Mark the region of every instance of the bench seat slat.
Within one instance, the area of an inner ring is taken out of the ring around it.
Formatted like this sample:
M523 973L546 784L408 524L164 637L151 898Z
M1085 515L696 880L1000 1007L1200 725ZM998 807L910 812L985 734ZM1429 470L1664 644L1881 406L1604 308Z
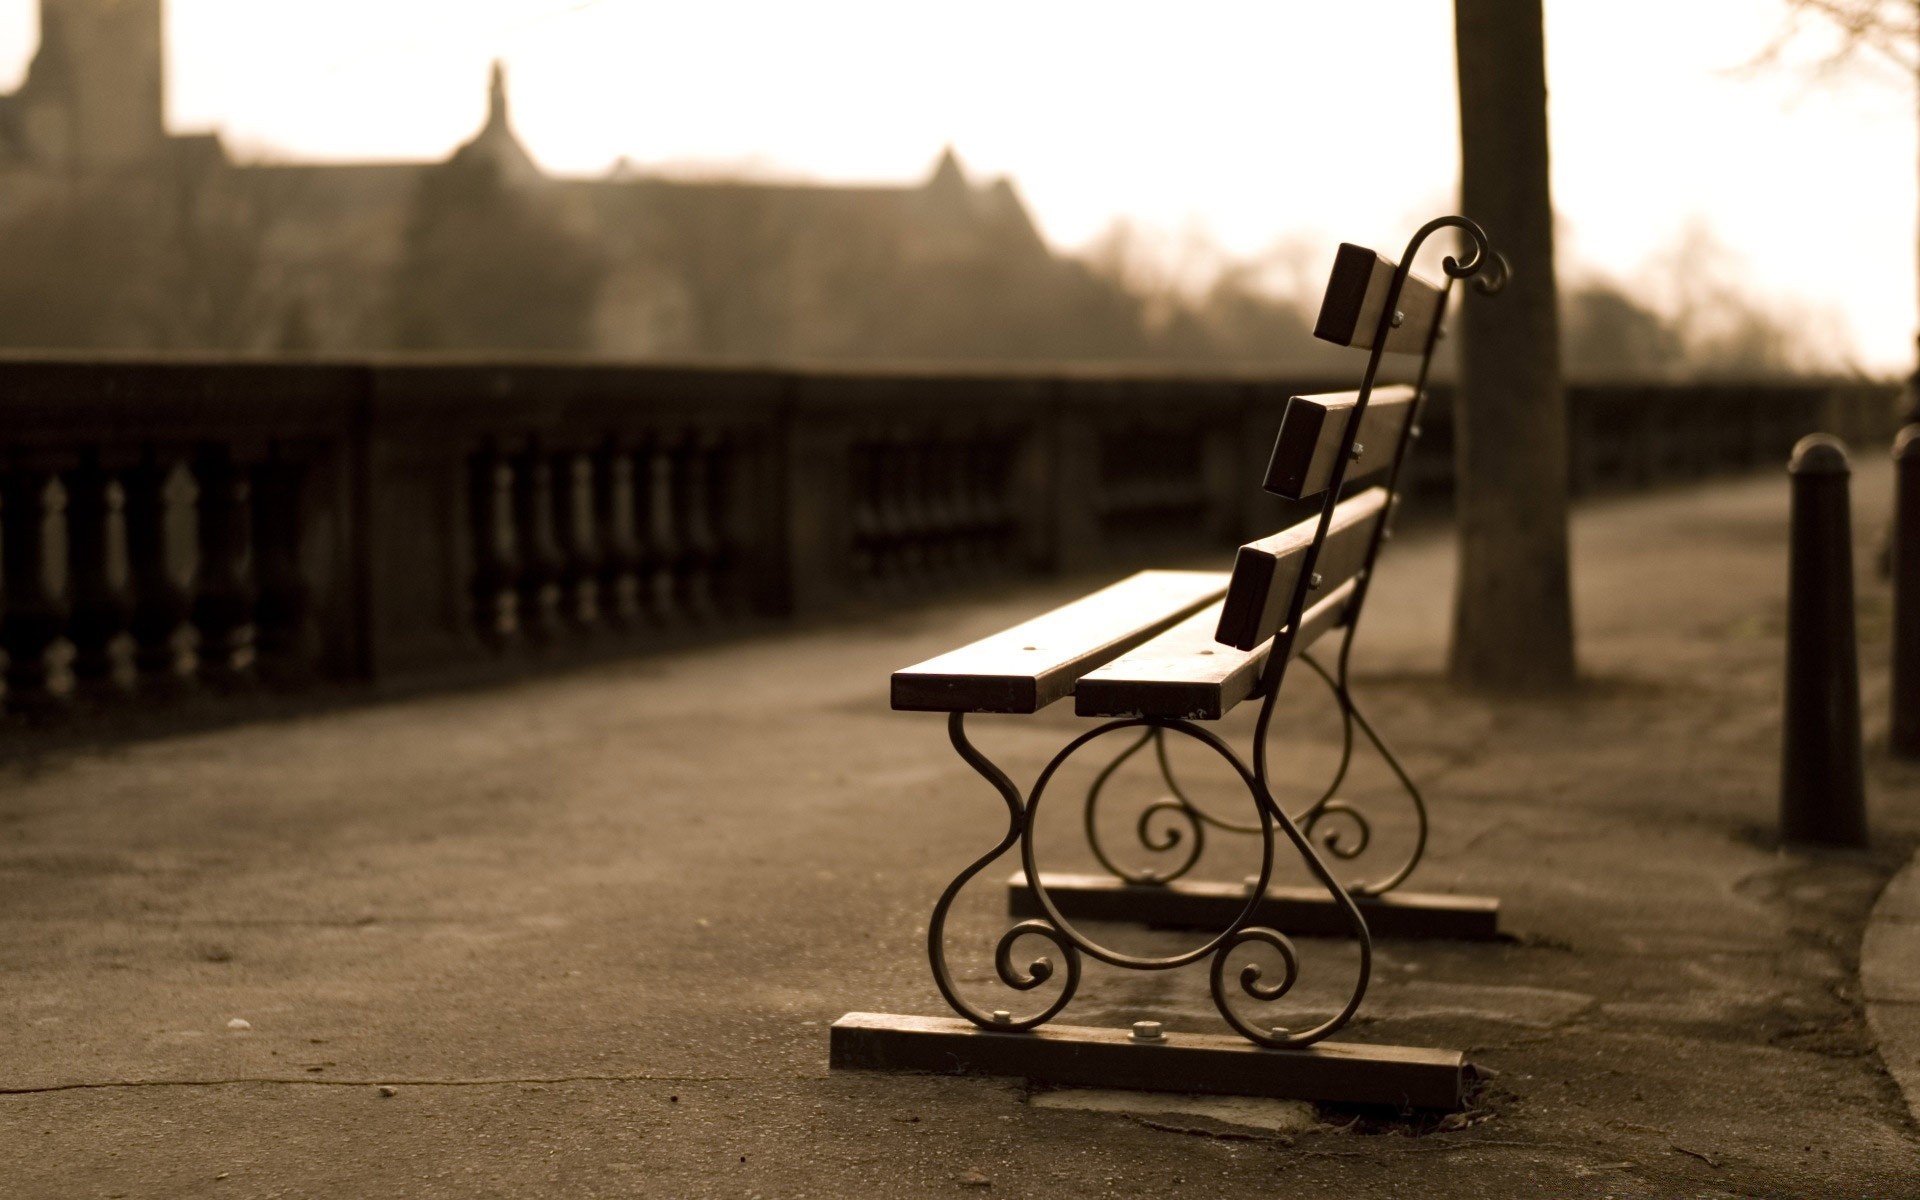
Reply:
M891 703L895 710L956 712L1033 713L1070 693L1080 676L1157 635L1222 597L1230 577L1225 571L1142 571L1106 588L1015 627L892 674Z
M1309 549L1317 532L1318 518L1310 518L1270 537L1240 547L1216 636L1221 643L1249 651L1272 636L1283 625ZM1386 489L1375 486L1338 503L1315 568L1329 591L1359 572L1376 527L1387 511ZM1308 608L1318 600L1310 595Z
M1225 646L1215 640L1221 605L1214 605L1082 678L1074 689L1076 714L1093 717L1147 717L1194 720L1218 720L1239 703L1254 696L1272 646L1271 638L1251 652ZM1291 651L1295 657L1344 620L1356 583L1350 579L1303 614L1301 635L1293 640Z
M1359 392L1350 392L1290 397L1285 410L1262 488L1271 493L1293 499L1307 499L1322 494L1330 484ZM1373 389L1354 444L1363 451L1351 466L1346 479L1353 481L1389 468L1414 406L1415 389L1408 385L1381 386Z

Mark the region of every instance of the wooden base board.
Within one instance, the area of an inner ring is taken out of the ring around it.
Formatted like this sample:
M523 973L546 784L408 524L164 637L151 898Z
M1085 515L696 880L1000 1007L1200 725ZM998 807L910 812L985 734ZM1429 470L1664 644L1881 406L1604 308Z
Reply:
M1459 1051L1323 1042L1302 1051L1261 1048L1235 1035L1168 1032L1157 1042L1138 1042L1127 1030L1051 1025L1020 1033L984 1030L961 1018L849 1013L831 1025L830 1067L844 1069L1014 1076L1051 1084L1133 1090L1263 1096L1331 1103L1454 1111L1462 1107L1473 1070Z
M1246 906L1246 885L1180 881L1155 885L1131 885L1110 876L1044 873L1040 878L1054 904L1066 919L1122 921L1163 928L1222 929ZM1355 897L1372 935L1386 938L1488 940L1499 938L1499 901L1491 897L1395 892L1382 897ZM1342 910L1323 889L1295 887L1270 887L1252 922L1288 934L1344 936L1351 932ZM1009 914L1023 918L1045 916L1021 871L1009 878Z

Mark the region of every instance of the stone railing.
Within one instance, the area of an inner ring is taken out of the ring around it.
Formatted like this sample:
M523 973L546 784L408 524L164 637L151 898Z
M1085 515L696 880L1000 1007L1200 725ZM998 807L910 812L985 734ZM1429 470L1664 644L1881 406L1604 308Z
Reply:
M1287 395L1352 386L1346 381L717 370L602 366L0 361L0 636L9 709L57 711L68 698L169 697L188 687L296 686L315 679L456 679L760 629L796 615L854 611L1018 575L1117 566L1231 546L1279 526L1285 511L1254 486ZM1811 384L1572 388L1575 487L1582 492L1621 489L1781 463L1795 437L1818 428L1868 442L1891 432L1890 388ZM1430 406L1412 488L1417 503L1443 503L1452 479L1445 394Z

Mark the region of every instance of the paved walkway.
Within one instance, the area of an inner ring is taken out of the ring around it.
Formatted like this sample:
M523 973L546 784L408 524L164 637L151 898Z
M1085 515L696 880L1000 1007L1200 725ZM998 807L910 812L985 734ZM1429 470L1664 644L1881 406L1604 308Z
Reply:
M999 801L947 750L939 719L886 711L886 673L1070 595L1067 585L489 690L380 704L0 766L0 1191L12 1196L1016 1196L1899 1196L1920 1194L1920 1141L1865 1016L1857 950L1877 894L1920 839L1920 777L1873 761L1874 853L1802 855L1774 844L1785 479L1595 504L1577 519L1578 605L1587 688L1566 701L1499 704L1451 694L1438 679L1451 584L1445 540L1412 536L1389 555L1357 666L1374 714L1430 788L1438 829L1418 886L1498 893L1515 939L1497 945L1383 944L1357 1040L1464 1048L1496 1073L1470 1112L1439 1123L1272 1104L1153 1104L989 1081L829 1074L825 1026L847 1010L939 1013L920 947L928 907L955 870L998 834ZM1141 979L1093 968L1070 1020L1115 1025L1152 1012L1176 1029L1217 1029L1198 969ZM1279 766L1309 788L1335 751L1329 714L1305 688L1288 702ZM982 725L983 744L1027 779L1075 721L1055 713ZM1871 726L1884 727L1887 592L1862 579L1863 653ZM998 898L986 888L954 928L955 944L979 946L966 986L984 988ZM1301 995L1330 998L1350 951L1313 943ZM1863 542L1885 514L1889 475L1872 466L1856 480ZM1875 1014L1914 1013L1911 974L1892 978ZM1054 845L1063 869L1086 864L1063 805ZM1222 846L1215 877L1244 876L1249 848ZM1140 948L1174 949L1182 935L1113 931ZM1369 766L1354 794L1386 797L1384 774Z

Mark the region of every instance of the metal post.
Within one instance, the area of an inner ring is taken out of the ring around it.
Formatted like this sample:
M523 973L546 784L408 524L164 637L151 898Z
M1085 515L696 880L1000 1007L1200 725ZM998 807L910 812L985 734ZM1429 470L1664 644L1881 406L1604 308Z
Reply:
M1890 750L1894 756L1920 760L1920 423L1902 428L1893 444L1896 478L1896 497L1892 538L1893 626Z
M1796 444L1789 467L1792 482L1786 676L1781 796L1781 831L1788 841L1862 847L1868 842L1859 697L1849 493L1850 463L1843 443L1829 434L1811 434Z

